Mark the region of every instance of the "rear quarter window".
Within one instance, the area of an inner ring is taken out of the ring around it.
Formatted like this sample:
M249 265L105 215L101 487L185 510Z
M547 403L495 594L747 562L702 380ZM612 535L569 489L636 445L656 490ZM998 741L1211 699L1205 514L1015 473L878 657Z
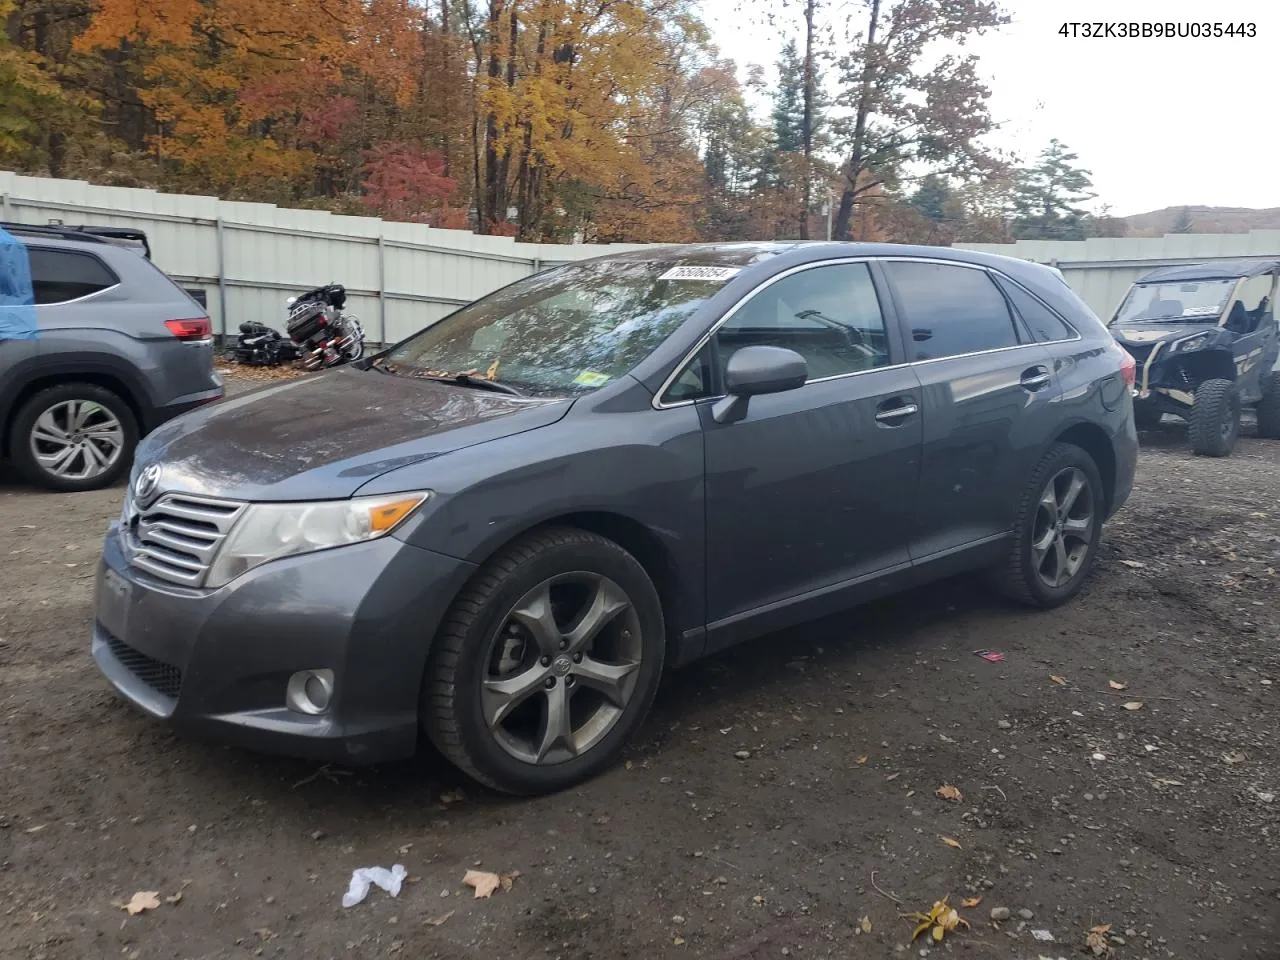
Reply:
M1018 285L1003 277L997 276L997 282L1009 298L1015 309L1038 342L1050 342L1074 339L1077 335L1073 329L1042 302Z
M37 305L64 303L84 297L116 285L119 281L117 276L99 259L91 254L37 247L28 247L34 300Z

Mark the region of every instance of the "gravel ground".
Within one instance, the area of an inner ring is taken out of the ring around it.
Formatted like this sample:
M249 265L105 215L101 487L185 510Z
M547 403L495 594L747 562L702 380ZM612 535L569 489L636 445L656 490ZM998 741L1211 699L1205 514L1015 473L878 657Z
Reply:
M471 786L434 759L354 773L256 755L175 736L117 701L87 656L92 584L100 536L119 504L119 489L66 498L0 485L0 955L6 958L169 957L656 958L885 957L952 954L1031 960L1092 955L1086 937L1119 958L1280 958L1280 606L1280 444L1247 438L1229 461L1191 458L1180 427L1146 433L1135 498L1111 525L1097 571L1078 601L1050 615L1007 609L964 580L943 584L742 647L672 675L626 764L573 792L530 801L499 798ZM377 889L348 911L339 904L353 867L404 864L410 878L396 900ZM970 924L931 947L899 913L928 909L944 895ZM475 899L461 879L470 867L518 875L489 899ZM121 908L138 891L156 891L159 906L133 916ZM978 647L1003 651L1003 663L975 657Z

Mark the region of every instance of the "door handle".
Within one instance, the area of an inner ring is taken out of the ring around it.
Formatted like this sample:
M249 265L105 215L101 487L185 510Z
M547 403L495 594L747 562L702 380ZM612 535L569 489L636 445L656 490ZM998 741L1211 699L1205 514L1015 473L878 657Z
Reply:
M1024 371L1020 380L1020 385L1029 390L1036 391L1048 385L1053 377L1046 366L1036 366Z
M908 417L917 413L919 409L917 404L909 400L900 401L895 405L890 405L891 401L881 405L875 417L878 422L891 425L895 425Z

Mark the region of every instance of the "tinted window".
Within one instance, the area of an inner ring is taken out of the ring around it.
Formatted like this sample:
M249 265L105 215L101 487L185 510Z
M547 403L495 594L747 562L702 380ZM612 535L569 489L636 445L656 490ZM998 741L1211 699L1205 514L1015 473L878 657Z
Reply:
M706 346L671 384L663 398L663 402L676 402L695 399L710 395L712 383L710 358L712 349Z
M851 263L815 267L790 275L765 287L742 306L716 333L716 356L722 368L733 351L747 345L769 345L792 349L806 358L810 380L862 371L889 364L889 354L884 319L867 264Z
M1011 300L1016 310L1038 341L1047 342L1071 339L1075 337L1075 332L1038 299L1016 284L1000 278L999 283Z
M912 337L911 349L915 360L930 360L1018 345L1018 341L1007 303L985 270L923 262L888 261L884 265L895 286L906 315L906 322Z
M34 299L37 304L55 304L86 296L115 285L118 281L114 274L97 258L84 253L29 247L29 255Z

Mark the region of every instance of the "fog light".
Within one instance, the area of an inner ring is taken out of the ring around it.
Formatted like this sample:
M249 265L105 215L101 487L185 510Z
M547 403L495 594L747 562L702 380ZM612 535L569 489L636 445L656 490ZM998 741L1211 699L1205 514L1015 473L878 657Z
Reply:
M327 711L330 703L334 686L334 672L328 669L300 671L292 675L287 685L286 702L290 710L310 715L320 715Z

